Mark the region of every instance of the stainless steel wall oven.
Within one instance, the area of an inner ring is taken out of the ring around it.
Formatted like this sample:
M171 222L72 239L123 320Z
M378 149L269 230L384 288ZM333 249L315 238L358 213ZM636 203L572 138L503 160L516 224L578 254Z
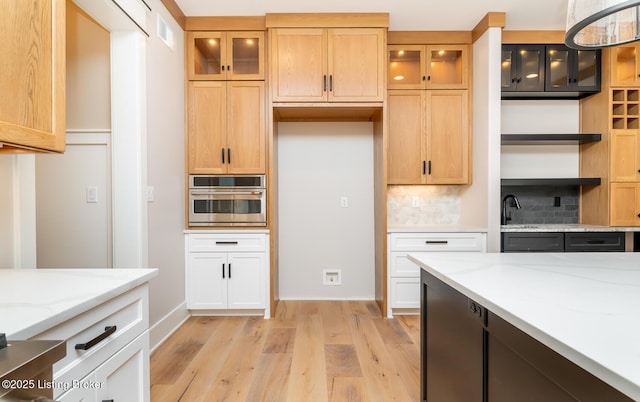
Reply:
M189 175L189 226L266 226L266 179L264 175L229 176L223 175Z

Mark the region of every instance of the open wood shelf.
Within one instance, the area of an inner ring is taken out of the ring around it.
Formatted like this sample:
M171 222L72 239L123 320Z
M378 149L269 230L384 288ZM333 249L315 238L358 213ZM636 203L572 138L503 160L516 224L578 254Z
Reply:
M568 145L581 144L600 141L601 139L601 134L501 134L501 145Z

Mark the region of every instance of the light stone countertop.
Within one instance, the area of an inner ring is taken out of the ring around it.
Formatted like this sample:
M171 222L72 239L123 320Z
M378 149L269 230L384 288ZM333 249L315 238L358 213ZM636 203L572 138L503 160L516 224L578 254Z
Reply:
M26 340L146 282L157 274L158 269L0 269L0 332L6 333L8 340Z
M444 225L440 224L435 224L433 225L389 225L387 229L387 233L431 233L429 232L438 233L475 232L484 233L488 232L487 228L484 228L472 226L455 224L448 224Z
M640 231L640 227L616 227L579 224L509 224L501 226L501 232L619 232Z
M408 257L428 272L573 362L635 400L640 400L640 253L559 253L519 254L489 253L485 254L451 253L412 253Z

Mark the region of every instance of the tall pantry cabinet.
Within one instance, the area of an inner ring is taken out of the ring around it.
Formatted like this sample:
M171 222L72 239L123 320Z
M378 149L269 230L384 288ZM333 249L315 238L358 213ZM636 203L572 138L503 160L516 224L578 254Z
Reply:
M617 226L640 226L640 49L637 44L631 43L603 50L603 69L602 92L581 100L581 132L602 132L601 143L581 145L580 156L581 175L586 177L598 175L603 178L600 186L581 188L581 223Z
M187 75L189 79L187 86L187 169L189 174L264 174L266 170L266 92L264 80L264 32L207 32L187 32Z
M389 129L388 152L388 184L470 184L470 146L469 69L470 49L468 45L388 45L388 125Z

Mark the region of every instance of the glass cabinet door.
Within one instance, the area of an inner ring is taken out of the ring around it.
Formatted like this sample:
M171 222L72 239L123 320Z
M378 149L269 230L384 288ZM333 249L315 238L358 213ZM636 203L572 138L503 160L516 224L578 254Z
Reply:
M468 65L468 47L463 45L459 46L455 45L440 45L438 46L427 46L426 53L427 58L426 87L434 89L463 89L467 87Z
M225 79L226 74L226 62L224 59L225 40L224 33L218 32L188 32L187 52L188 74L190 80L216 80Z
M531 45L533 46L522 47L518 50L517 83L517 91L540 91L544 90L544 72L545 46Z
M547 60L546 81L545 91L566 91L573 85L573 79L570 75L570 53L569 49L563 46L547 46L546 55Z
M388 45L388 78L387 87L390 89L420 89L424 87L425 72L424 65L424 46L416 45Z
M508 46L502 46L501 61L501 91L515 91L516 85L515 66L516 68L516 48Z
M264 79L264 32L227 32L227 66L226 68L228 80L259 80Z
M575 67L576 68L574 80L574 85L580 90L600 90L600 50L576 50Z

